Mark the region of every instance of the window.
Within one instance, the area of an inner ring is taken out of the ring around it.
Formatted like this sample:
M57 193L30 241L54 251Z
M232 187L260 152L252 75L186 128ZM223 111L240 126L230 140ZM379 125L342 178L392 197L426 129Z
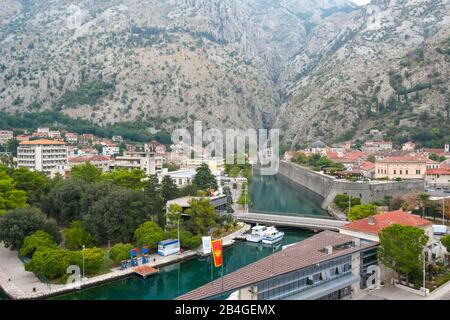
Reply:
M405 174L408 175L408 170L407 171L406 169Z
M394 176L396 174L396 170L394 170L393 172Z
M400 170L400 175L402 175L402 170Z
M416 170L416 174L421 174L421 170Z

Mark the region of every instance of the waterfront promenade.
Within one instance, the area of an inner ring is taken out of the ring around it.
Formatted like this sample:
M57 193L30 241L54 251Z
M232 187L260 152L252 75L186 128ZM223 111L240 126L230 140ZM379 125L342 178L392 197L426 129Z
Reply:
M0 261L3 261L0 265L0 285L10 299L38 299L70 292L79 289L79 284L47 284L42 282L31 272L25 271L23 262L19 259L17 251L12 251L0 244ZM156 268L193 258L198 255L197 250L188 250L180 254L172 255L165 257L155 254L150 255L148 266ZM128 268L124 270L120 270L120 268L114 268L109 273L89 278L82 279L81 288L97 285L106 282L132 275L134 272L133 268ZM223 238L223 245L228 246L234 244L234 239L240 236L245 232L249 230L250 225L244 225L239 230Z

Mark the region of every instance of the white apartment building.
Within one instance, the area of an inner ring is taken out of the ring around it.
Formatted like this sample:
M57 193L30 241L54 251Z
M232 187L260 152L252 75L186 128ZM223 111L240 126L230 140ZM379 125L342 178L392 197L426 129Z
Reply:
M153 153L134 151L124 151L124 156L117 156L111 166L111 169L126 169L128 170L139 169L144 171L146 175L153 175L161 172L163 165L163 158L155 156Z
M0 145L6 144L9 140L13 138L13 131L5 130L1 130L0 133Z
M103 146L102 151L103 156L112 156L116 155L120 153L120 148L116 146Z
M52 171L57 170L62 167L67 165L67 147L63 142L48 140L36 140L32 141L22 141L17 149L17 159L19 167L26 167L33 171L41 171L48 175L51 175Z

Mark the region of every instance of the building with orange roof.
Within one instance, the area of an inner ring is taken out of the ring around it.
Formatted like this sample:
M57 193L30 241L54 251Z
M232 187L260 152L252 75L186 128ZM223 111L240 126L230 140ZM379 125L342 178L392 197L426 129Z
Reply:
M387 177L390 179L394 179L398 178L405 179L424 179L429 161L427 158L419 155L413 155L409 155L397 156L393 156L387 157L381 160L376 160L375 165L375 178L382 178Z
M60 171L67 166L67 147L63 142L43 139L38 140L22 141L17 149L17 161L19 167L26 167L33 171L41 171L51 176L53 171Z
M344 226L340 229L340 233L372 241L379 241L379 233L385 228L396 223L404 226L411 226L423 229L430 238L430 240L433 236L432 222L431 222L416 215L404 211L401 209L399 210L381 213L373 216L355 221Z
M109 156L94 155L90 156L84 156L72 157L68 159L68 165L70 168L87 163L88 162L95 166L98 169L102 170L102 172L109 172L110 170L110 166L113 162L112 158Z

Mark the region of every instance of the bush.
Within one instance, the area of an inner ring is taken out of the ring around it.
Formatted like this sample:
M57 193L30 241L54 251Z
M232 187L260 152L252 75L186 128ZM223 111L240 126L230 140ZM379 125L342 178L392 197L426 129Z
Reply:
M134 247L130 244L118 243L111 248L109 255L110 259L114 261L115 262L119 262L123 260L127 260L130 256L130 252L133 248Z
M150 248L156 248L159 242L164 239L164 232L156 223L151 221L147 221L141 225L136 229L135 234L136 240L140 246L146 245Z
M54 279L62 276L66 274L67 268L71 265L76 261L76 252L73 252L58 248L41 247L37 249L32 258L31 261L25 264L25 270L33 272L38 275L42 275L49 279Z
M19 252L20 256L25 256L32 257L34 253L37 249L42 247L47 248L52 248L57 247L53 237L44 231L39 230L24 239L23 245Z
M348 208L349 206L349 196L345 194L339 194L337 195L336 195L333 201L333 202L336 206L342 210L344 210ZM352 207L356 205L360 205L361 203L361 199L357 197L354 197L350 196L350 203L351 207Z
M351 221L359 220L376 214L377 213L376 206L370 204L368 205L357 205L353 207L349 210L348 217Z
M68 249L75 250L81 249L84 244L87 247L92 247L94 244L94 240L91 234L86 231L82 226L80 221L72 221L70 228L65 230L66 242L66 246Z
M85 273L88 274L94 274L98 272L102 265L104 260L105 255L104 251L100 248L99 248L93 247L95 248L90 248L84 249L84 265ZM76 264L80 266L82 266L82 260L83 250L81 250L76 252L77 254Z

